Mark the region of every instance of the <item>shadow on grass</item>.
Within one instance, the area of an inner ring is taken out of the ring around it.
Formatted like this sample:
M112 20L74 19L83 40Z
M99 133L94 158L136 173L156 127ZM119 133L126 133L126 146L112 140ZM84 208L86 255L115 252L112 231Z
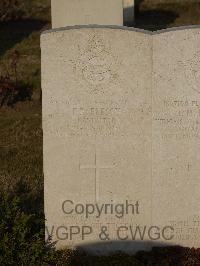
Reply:
M193 250L188 248L184 248L180 246L170 246L161 244L156 247L152 247L154 242L149 241L145 242L141 241L125 241L126 246L128 246L131 251L131 247L143 245L145 244L148 249L149 250L143 251L132 252L128 254L120 251L112 253L111 252L109 256L105 255L100 256L88 253L79 249L70 256L69 264L67 265L74 266L79 266L83 265L94 266L106 265L125 266L125 265L136 266L155 265L153 266L168 265L199 265L198 253ZM121 241L115 241L115 245L119 245ZM104 244L100 244L101 246L106 245Z
M32 32L42 29L48 22L47 21L30 19L26 19L24 20L14 21L4 22L0 22L0 56L2 56L6 51L10 49L16 44L20 42L25 38L29 36Z
M159 9L154 9L156 10L149 10L141 11L136 15L135 26L134 24L135 27L147 30L153 31L163 29L168 27L169 25L170 24L174 22L179 15L175 12L171 11L167 11Z
M171 243L160 242L162 241L135 240L134 241L130 240L121 240L123 241L117 240L112 240L114 241L95 242L87 244L81 244L77 246L77 250L81 252L86 252L89 254L93 255L102 256L110 254L117 252L123 252L126 254L135 254L141 250L150 251L153 247L157 246L158 247L162 247L173 246L169 244Z

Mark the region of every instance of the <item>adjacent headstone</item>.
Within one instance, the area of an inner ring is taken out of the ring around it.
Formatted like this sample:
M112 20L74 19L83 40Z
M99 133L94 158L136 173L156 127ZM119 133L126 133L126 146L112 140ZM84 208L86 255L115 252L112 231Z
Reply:
M122 0L51 0L52 18L52 28L56 28L68 26L81 25L89 25L93 24L104 25L123 25L123 5Z
M123 11L124 17L123 21L124 25L129 26L133 26L134 24L135 11L134 6L134 1L136 0L123 0Z
M155 34L153 40L153 49L152 112L153 117L152 122L152 132L153 136L152 143L152 191L152 213L153 223L157 223L161 226L169 222L174 227L175 235L173 243L185 246L194 247L200 247L200 208L199 204L200 198L200 113L200 27L176 29L166 32L161 30L161 34Z
M200 177L200 87L200 28L191 28L163 31L153 34L149 32L108 27L73 27L60 30L50 31L42 35L42 72L44 151L46 235L52 235L53 241L57 241L57 247L79 247L99 253L117 250L132 252L160 245L180 245L194 247L199 247L200 229Z

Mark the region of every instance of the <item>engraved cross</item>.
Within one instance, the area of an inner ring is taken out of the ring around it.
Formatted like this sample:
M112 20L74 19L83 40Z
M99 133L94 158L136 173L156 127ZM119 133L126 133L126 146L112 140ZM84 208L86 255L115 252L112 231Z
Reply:
M95 153L94 164L92 165L79 165L80 170L85 169L93 169L95 174L95 198L96 202L99 202L100 186L100 171L104 169L111 169L115 168L116 165L115 164L111 165L101 165L98 160L99 157L98 154L96 146L95 147Z

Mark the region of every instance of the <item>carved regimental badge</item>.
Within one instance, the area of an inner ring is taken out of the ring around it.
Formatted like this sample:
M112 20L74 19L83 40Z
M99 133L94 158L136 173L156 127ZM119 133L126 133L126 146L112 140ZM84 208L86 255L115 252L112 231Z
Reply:
M199 93L200 93L200 51L199 51L195 53L191 59L187 60L186 64L184 64L185 69L185 73L187 81L192 88L194 90Z
M119 65L117 56L112 53L109 44L105 42L105 40L98 34L93 34L89 39L86 48L80 48L80 54L75 64L75 68L80 80L80 75L82 78L82 82L87 83L87 87L89 90L89 92L105 92L106 89L108 89L108 84L116 79L117 75L117 70Z

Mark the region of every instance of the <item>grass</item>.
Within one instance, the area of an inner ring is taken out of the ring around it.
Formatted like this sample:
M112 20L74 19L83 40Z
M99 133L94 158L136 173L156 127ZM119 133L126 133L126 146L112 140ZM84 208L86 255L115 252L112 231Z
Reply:
M165 0L167 1L161 0L148 0L144 1L141 1L140 10L139 14L136 18L136 22L135 25L136 27L148 30L157 30L172 27L187 25L191 25L200 24L200 0Z
M15 184L23 177L25 179L29 182L34 183L38 178L42 181L43 172L42 169L42 140L41 117L41 105L36 103L28 103L17 104L19 105L13 109L11 108L6 108L0 112L0 119L1 123L0 132L0 140L1 138L0 148L1 150L0 155L1 169L0 167L1 184L1 188L8 189L9 186L12 190Z
M25 81L33 86L33 90L32 101L23 102L16 104L13 108L7 107L0 108L0 187L4 190L14 190L17 183L22 177L36 194L40 191L43 183L42 154L42 136L41 113L41 91L40 82L41 78L40 71L40 35L42 31L50 28L50 3L46 0L40 1L32 1L32 7L26 13L25 17L18 21L11 21L0 24L0 75L4 74L8 71L11 72L10 67L10 62L15 51L19 51L20 57L18 67L18 79Z

